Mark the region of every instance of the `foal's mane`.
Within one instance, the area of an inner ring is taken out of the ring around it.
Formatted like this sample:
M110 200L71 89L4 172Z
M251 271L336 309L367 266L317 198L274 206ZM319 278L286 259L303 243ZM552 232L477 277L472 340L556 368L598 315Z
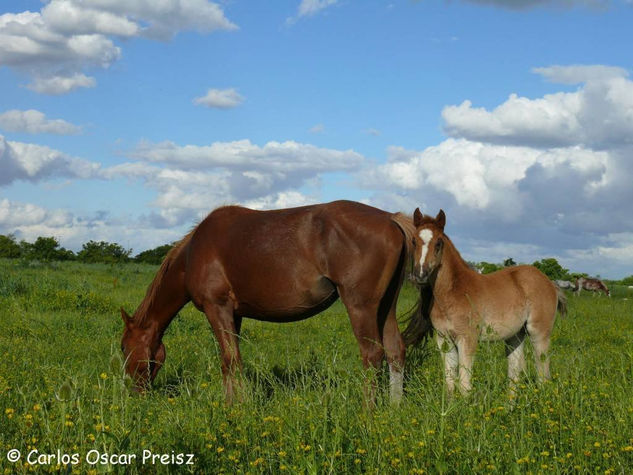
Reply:
M163 261L158 271L148 288L144 298L134 314L134 320L136 324L142 324L147 318L149 309L153 302L160 288L162 281L171 265L181 252L183 248L185 248L190 241L197 227L196 226L170 249Z

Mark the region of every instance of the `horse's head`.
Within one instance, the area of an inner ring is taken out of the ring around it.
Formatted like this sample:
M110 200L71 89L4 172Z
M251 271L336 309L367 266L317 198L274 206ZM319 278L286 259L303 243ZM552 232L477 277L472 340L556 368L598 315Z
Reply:
M159 370L163 364L166 356L164 344L159 340L155 342L154 333L138 326L132 318L121 307L121 315L125 325L121 343L121 348L124 357L126 373L131 377L134 382L134 390L141 392L148 388L151 383L155 378Z
M423 215L417 207L413 216L414 224L416 228L414 259L414 277L417 283L422 284L428 283L429 279L441 263L445 239L444 230L446 218L442 209L435 218L427 215Z

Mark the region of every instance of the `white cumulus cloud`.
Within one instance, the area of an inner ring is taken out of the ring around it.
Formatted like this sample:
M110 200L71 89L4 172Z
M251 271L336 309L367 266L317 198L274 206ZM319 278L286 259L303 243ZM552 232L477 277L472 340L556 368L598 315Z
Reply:
M82 128L61 119L47 119L44 113L31 109L29 110L9 110L0 114L0 128L12 132L24 132L32 134L37 134L44 133L62 135L72 135L81 133Z
M294 206L314 202L315 198L304 193L303 188L315 186L322 174L337 171L355 171L364 163L364 157L352 150L342 151L322 148L292 141L282 142L269 142L261 146L254 144L247 139L233 142L219 142L204 146L187 145L181 146L172 142L152 143L142 143L128 155L136 160L102 170L101 176L107 179L126 179L143 181L147 187L157 192L157 197L152 204L157 209L152 218L157 226L171 226L194 222L216 206L229 203L240 203L256 208Z
M207 91L206 95L194 98L193 103L211 108L227 109L236 107L244 101L244 97L239 94L234 88L224 89L214 89L212 88Z
M573 146L580 146L598 149L606 149L633 143L633 82L627 78L627 72L620 68L597 65L593 66L555 66L533 70L555 83L571 84L582 83L578 91L545 95L541 98L532 99L512 94L507 101L490 111L483 108L474 108L468 99L458 106L446 106L442 112L445 132L452 137L462 137L470 140L502 144L522 145L539 148Z
M0 15L0 64L17 70L32 78L29 88L39 93L50 94L63 94L82 87L94 87L97 81L85 73L92 68L107 68L121 57L121 48L114 43L114 39L142 36L165 40L184 30L207 33L217 30L233 30L238 27L228 20L220 6L207 0L48 0L40 12L7 13Z
M450 137L439 144L420 150L390 149L387 163L364 170L360 177L362 183L377 190L373 200L387 208L396 207L409 212L418 205L431 214L443 207L447 212L453 235L465 245L464 253L481 257L483 253L515 252L523 258L557 257L566 265L577 270L596 268L599 260L605 274L624 275L633 263L628 257L630 241L613 237L633 235L633 208L624 205L633 201L633 83L624 69L605 65L557 65L533 70L553 83L580 85L574 92L559 92L534 98L513 94L503 103L492 109L474 107L470 100L443 108L444 129ZM502 242L501 248L491 245Z
M57 150L44 146L27 143L8 141L0 135L0 168L2 172L0 176L0 186L9 184L17 180L24 180L34 182L39 181L53 177L86 178L96 177L101 166L97 163L70 156Z

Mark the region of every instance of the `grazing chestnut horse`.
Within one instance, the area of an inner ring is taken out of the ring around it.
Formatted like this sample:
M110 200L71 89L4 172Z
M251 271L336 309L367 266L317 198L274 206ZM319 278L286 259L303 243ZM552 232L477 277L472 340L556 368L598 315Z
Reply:
M610 291L602 281L598 279L582 277L576 279L575 291L575 295L579 295L582 289L593 292L604 292L610 298Z
M532 341L540 381L550 378L549 361L547 353L554 324L557 307L565 314L566 302L564 294L543 274L533 266L513 266L485 275L479 274L468 266L444 231L446 218L442 209L435 218L423 215L416 208L414 216L416 246L414 256L414 277L420 285L427 286L429 296L413 315L403 335L407 344L417 343L435 329L437 345L442 352L446 382L449 393L453 392L457 379L461 393L467 393L471 388L471 372L478 341L505 340L511 395L514 391L518 378L525 369L524 340L527 333Z
M163 334L178 311L189 301L205 313L219 343L226 402L233 402L238 382L236 372L242 367L238 338L243 317L279 323L298 321L315 315L327 308L340 297L348 312L365 368L380 366L385 353L390 371L390 396L396 403L402 396L405 347L396 322L396 304L403 279L407 257L411 255L414 229L410 216L389 213L357 202L337 201L332 203L269 211L258 211L236 206L225 206L212 212L169 252L132 318L121 309L125 327L122 339L122 350L126 359L126 371L133 377L137 390L143 390L152 382L165 360L165 347L162 342ZM370 405L374 401L375 380L372 376L365 389Z

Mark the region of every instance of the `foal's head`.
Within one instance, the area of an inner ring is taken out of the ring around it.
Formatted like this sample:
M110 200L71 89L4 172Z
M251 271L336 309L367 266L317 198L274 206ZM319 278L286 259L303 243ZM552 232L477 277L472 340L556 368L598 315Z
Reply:
M131 377L134 382L134 390L141 392L147 389L156 376L159 370L164 363L166 354L164 344L160 341L155 342L154 333L138 326L134 320L121 308L121 313L125 326L121 342L121 348L125 361L125 365L126 373Z
M435 218L427 215L423 215L417 207L413 216L414 224L416 228L414 260L414 278L420 284L426 284L440 264L442 257L445 237L443 232L446 220L443 210L440 210L438 214Z

